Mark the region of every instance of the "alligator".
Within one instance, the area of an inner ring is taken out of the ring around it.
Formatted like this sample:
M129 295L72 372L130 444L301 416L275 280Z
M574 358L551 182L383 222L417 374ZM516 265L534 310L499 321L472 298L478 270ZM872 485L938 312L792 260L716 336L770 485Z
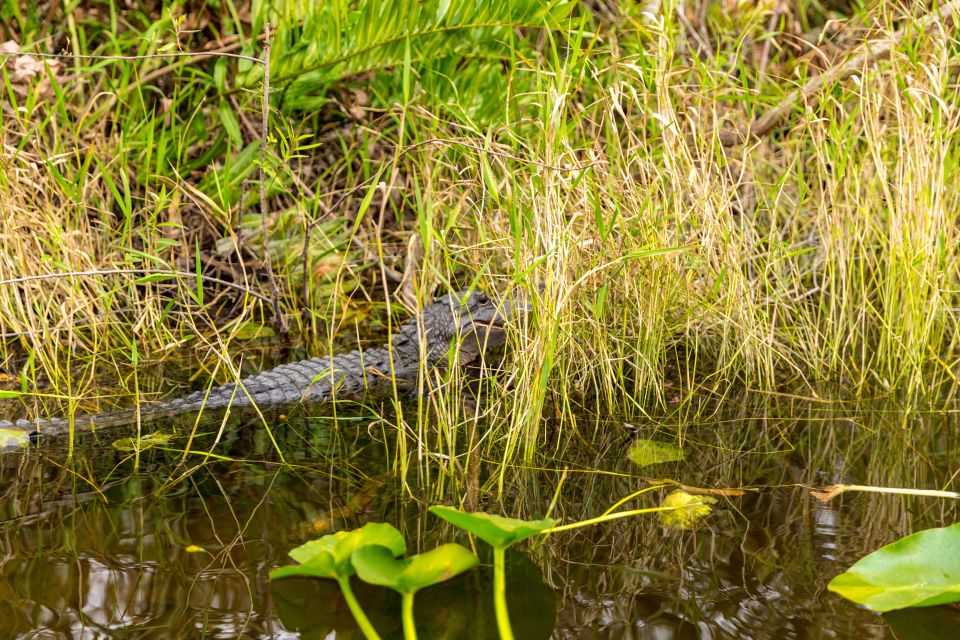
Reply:
M178 415L189 412L246 407L328 402L339 399L355 399L376 391L397 388L404 390L416 390L421 371L444 370L451 364L466 366L478 362L484 354L502 347L506 340L506 324L528 309L525 299L515 296L499 302L478 290L443 295L400 326L383 347L297 361L230 383L159 403L124 410L77 416L73 420L73 430L99 429ZM54 418L10 421L0 420L0 430L29 433L32 439L66 433L72 428L69 418Z

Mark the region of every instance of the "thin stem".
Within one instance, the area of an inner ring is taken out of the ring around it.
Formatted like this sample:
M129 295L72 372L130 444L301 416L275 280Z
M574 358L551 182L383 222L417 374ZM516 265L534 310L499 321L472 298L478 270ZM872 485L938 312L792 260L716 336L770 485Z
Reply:
M352 614L357 624L367 640L380 640L380 637L366 615L356 598L350 585L349 577L344 577L337 579L343 595Z
M505 564L505 554L506 548L493 548L494 568L494 601L496 618L499 635L501 640L514 640L507 607L506 595Z
M655 507L640 509L608 514L594 518L565 525L557 526L541 531L541 535L548 535L554 533L606 522L617 519L652 513L673 511L685 508L681 506L679 507L669 506L671 507Z
M282 334L287 334L287 323L280 306L280 289L274 273L268 247L269 242L267 218L269 213L265 177L266 149L269 141L269 114L271 47L270 30L271 26L268 21L264 27L264 41L263 66L264 70L261 121L261 138L259 152L259 180L260 214L263 260L263 267L270 286L274 325Z
M416 640L417 638L413 607L414 603L414 592L406 592L402 594L402 620L405 640Z

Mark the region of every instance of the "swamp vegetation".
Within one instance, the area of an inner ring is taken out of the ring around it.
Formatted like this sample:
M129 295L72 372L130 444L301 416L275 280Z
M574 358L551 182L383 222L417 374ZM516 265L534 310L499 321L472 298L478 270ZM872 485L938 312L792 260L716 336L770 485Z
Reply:
M296 359L376 346L436 295L469 288L529 300L532 312L510 323L506 347L475 369L424 370L416 387L354 402L195 413L26 443L1 431L0 556L0 636L100 638L510 638L960 638L960 615L949 605L876 614L826 589L860 558L909 534L956 523L960 378L960 2L913 2L534 0L107 0L0 2L0 420L80 415L138 406L217 385ZM336 555L334 581L276 575L320 572L307 553L377 524L383 544ZM443 584L418 583L437 548L450 551ZM528 530L515 521L471 521L462 512L484 512L540 523ZM499 539L490 522L520 536ZM942 591L960 596L958 575Z

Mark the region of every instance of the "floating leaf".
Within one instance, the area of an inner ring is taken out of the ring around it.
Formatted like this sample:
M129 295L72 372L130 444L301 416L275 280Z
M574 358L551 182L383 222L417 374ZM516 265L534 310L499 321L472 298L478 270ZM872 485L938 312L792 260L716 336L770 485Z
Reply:
M554 526L557 522L550 518L528 521L479 512L475 513L469 513L445 506L432 506L428 511L457 527L471 533L495 548L505 548Z
M278 568L270 574L271 579L293 576L308 576L335 579L355 574L350 559L354 551L366 545L376 545L389 549L395 556L403 554L407 548L402 536L392 525L381 523L369 523L360 528L350 531L340 531L306 543L290 551L289 555L301 564Z
M173 434L167 434L159 432L154 432L143 436L139 438L132 437L115 440L111 445L118 450L130 452L137 451L144 451L157 446L165 445L173 438Z
M240 340L251 340L261 338L267 338L272 337L276 334L271 327L253 322L244 322L238 326L233 337Z
M645 439L641 439L633 442L629 448L627 453L627 457L638 466L642 467L665 462L679 461L684 459L686 454L682 449L668 443Z
M391 549L379 546L364 546L353 552L352 561L358 576L363 580L371 584L388 587L403 594L411 594L421 589L447 580L478 565L478 559L471 551L456 543L447 543L427 552L403 559L395 558Z
M691 494L682 490L675 490L668 494L661 503L661 507L670 507L675 510L658 513L661 523L668 527L686 530L694 528L707 516L712 512L712 505L717 504L717 499L709 496Z
M30 432L25 430L17 429L8 429L0 428L0 449L7 448L18 448L27 447L30 442Z
M907 536L864 557L845 572L837 576L828 584L828 588L853 601L880 612L909 607L928 606L960 601L960 522L949 527L930 529Z

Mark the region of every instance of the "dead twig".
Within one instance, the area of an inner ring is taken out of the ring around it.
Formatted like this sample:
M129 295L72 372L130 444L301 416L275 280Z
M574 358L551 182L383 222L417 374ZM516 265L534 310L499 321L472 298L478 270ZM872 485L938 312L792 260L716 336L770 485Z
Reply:
M902 27L889 38L878 42L866 42L861 45L859 52L846 62L830 69L812 78L788 95L778 104L753 121L746 130L717 132L721 143L725 146L732 146L743 143L750 139L763 137L788 118L797 105L808 100L823 87L832 83L841 81L863 71L865 67L889 55L894 48L910 33L927 30L937 22L948 18L960 9L960 0L954 0L939 7L939 9L909 24Z
M825 487L821 491L811 490L811 496L822 502L826 502L843 493L852 491L865 492L922 497L934 497L956 499L960 499L960 493L950 491L887 487L868 486L862 485L847 485L839 484Z
M79 60L122 61L133 61L168 58L194 58L225 57L246 60L259 64L264 64L263 60L257 57L231 53L224 51L160 53L137 55L108 55L53 53L45 53L21 50L17 52L0 53L0 57L17 57L23 55L27 55L39 58L49 58Z

